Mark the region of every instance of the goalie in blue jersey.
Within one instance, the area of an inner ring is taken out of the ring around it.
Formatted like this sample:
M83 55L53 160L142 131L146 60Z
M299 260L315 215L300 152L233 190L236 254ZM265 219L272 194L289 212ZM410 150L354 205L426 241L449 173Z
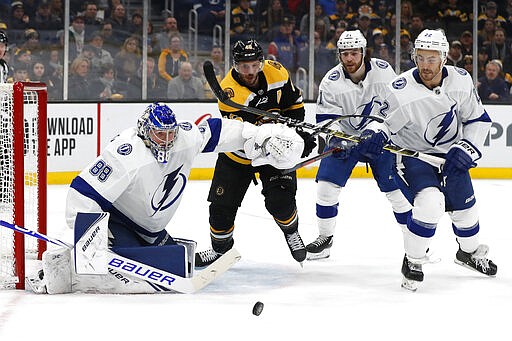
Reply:
M298 163L304 148L304 140L292 129L280 124L270 124L259 127L249 123L221 118L210 118L196 126L193 122L177 120L173 111L165 104L155 103L148 106L138 121L137 127L126 129L109 143L99 156L93 161L72 181L67 198L66 217L69 227L75 229L75 240L77 230L88 230L87 219L80 219L82 214L108 213L108 248L121 255L174 274L184 275L187 271L183 266L184 262L181 244L185 244L189 249L188 267L192 267L195 245L193 241L179 240L170 236L166 229L172 230L172 226L168 226L180 203L186 186L193 161L199 153L228 151L244 149L254 163L270 164L278 168L288 168ZM69 249L48 250L43 257L43 280L40 287L50 293L60 293L74 291L120 293L154 292L159 290L154 285L119 274L109 268L109 273L98 276L77 275L73 269L78 259L72 260ZM84 247L91 247L88 241Z

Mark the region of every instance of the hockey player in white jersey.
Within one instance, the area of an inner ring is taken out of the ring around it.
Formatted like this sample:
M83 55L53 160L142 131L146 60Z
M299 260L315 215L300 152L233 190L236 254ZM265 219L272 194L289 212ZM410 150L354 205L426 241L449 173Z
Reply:
M403 280L402 285L405 289L415 290L424 277L422 265L429 262L427 250L443 213L448 211L459 247L455 257L456 263L490 276L497 275L497 266L487 258L488 247L479 243L478 233L480 228L475 196L469 171L481 156L481 150L492 121L482 104L468 72L460 68L445 65L449 46L443 30L427 30L422 31L415 41L413 56L416 67L401 74L390 85L389 114L381 128L393 143L401 147L445 157L446 161L440 169L416 158L397 155L395 171L398 185L404 194L413 205L412 215L404 232L405 255L402 267Z
M332 126L348 134L364 137L366 127L371 120L367 116L385 117L389 108L384 96L387 90L387 85L397 75L386 61L366 56L366 40L360 30L344 31L337 42L339 63L326 74L320 84L316 110L316 119L318 124L330 120L337 120ZM317 197L316 210L319 232L318 238L306 246L309 260L329 257L338 213L339 195L358 161L368 162L381 192L384 192L391 204L397 222L404 228L410 214L411 206L398 188L391 176L394 157L390 152L373 154L371 149L362 150L358 147L348 146L341 138L329 137L326 148L339 147L343 149L322 160L316 177L317 184ZM361 117L344 117L355 114ZM375 143L383 143L384 137Z
M188 121L177 121L172 110L166 104L150 104L138 121L137 127L129 128L116 137L89 166L84 169L71 183L67 199L66 217L69 228L81 228L78 217L84 213L108 212L110 216L108 223L108 248L121 255L127 253L137 261L175 274L183 268L176 269L172 258L180 257L183 265L183 255L174 255L175 241L166 230L180 203L186 186L193 161L199 153L229 151L243 149L255 165L270 164L277 168L289 168L297 163L304 148L304 141L294 130L281 124L270 124L257 127L249 123L221 118L211 118L197 125ZM148 283L119 277L115 272L93 278L74 274L70 264L69 249L49 251L43 257L44 282L48 293L59 293L73 291L111 292L116 293L155 292L155 286ZM167 250L166 257L159 252ZM73 280L69 281L71 270ZM194 256L193 248L190 257Z

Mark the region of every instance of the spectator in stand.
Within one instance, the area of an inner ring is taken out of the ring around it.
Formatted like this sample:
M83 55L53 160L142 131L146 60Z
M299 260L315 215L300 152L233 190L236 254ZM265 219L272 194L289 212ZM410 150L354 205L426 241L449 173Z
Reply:
M14 64L14 68L13 79L7 82L12 82L12 83L20 81L20 82L24 82L29 81L29 71L30 67L27 63L19 62Z
M120 51L114 58L114 63L115 73L118 80L129 83L136 75L136 72L140 64L141 57L141 53L139 39L134 36L126 39Z
M71 23L69 30L69 59L72 60L76 58L82 51L83 47L85 43L85 26L84 17L81 15L77 15L72 18ZM58 35L61 46L64 46L64 31L60 31L56 34Z
M344 21L348 23L350 23L355 19L357 14L353 13L350 12L348 5L346 0L336 0L336 9L335 13L329 15L330 25L330 31L333 32L336 28L339 21Z
M509 89L507 84L502 74L502 64L500 60L495 59L488 62L485 68L485 76L478 79L477 87L480 98L484 101L488 101L497 102L501 103L509 101Z
M336 28L328 42L326 44L326 48L330 50L334 50L336 55L337 51L337 43L342 33L346 30L348 25L347 22L343 21L338 21Z
M373 47L370 45L373 43L372 36L373 28L371 27L371 23L372 13L368 12L368 9L372 10L369 6L365 5L363 5L361 11L362 12L358 12L357 23L357 27L361 32L369 44L369 47Z
M411 41L415 41L418 36L425 28L423 17L419 14L413 14L411 18L411 23L410 27L409 32L411 35Z
M295 18L290 15L286 15L281 24L279 33L273 41L268 45L268 53L270 57L280 62L289 72L292 76L294 74L298 66L297 61L299 52L304 45L303 42L293 35L295 23Z
M102 28L100 32L103 38L103 48L107 50L112 56L114 56L120 51L120 47L117 45L117 41L115 40L113 36L113 32L112 23L107 21L103 23Z
M384 35L388 33L384 31L384 29L389 26L389 22L391 18L392 14L392 12L389 5L386 0L378 0L374 8L374 13L379 17L379 21L375 25L383 31Z
M104 43L102 34L98 31L96 31L91 34L91 38L89 42L89 45L95 48L95 55L92 60L92 64L93 68L96 67L100 68L104 64L113 64L114 62L113 58L109 51L103 48Z
M443 10L439 11L439 15L440 19L445 25L448 29L452 24L463 24L468 22L469 16L457 2L457 0L448 0L448 2Z
M9 32L9 37L10 43L19 46L23 41L23 33L25 29L29 28L29 17L25 14L23 2L19 1L13 1L11 4L11 14L8 21L7 25Z
M219 25L224 26L225 16L225 0L200 0L201 6L197 8L198 15L199 29L200 34L212 35L214 25Z
M224 78L225 74L224 53L222 48L223 47L215 45L217 46L213 46L210 55L210 61L212 62L214 69L216 77L219 79L219 82Z
M178 75L181 63L189 61L188 55L182 47L182 39L180 35L172 35L169 40L169 46L160 53L158 61L158 71L161 77L166 81L170 81L174 77Z
M91 79L97 79L101 74L101 66L97 57L97 49L91 45L87 44L83 47L81 54L80 52L79 57L81 57L87 59L89 63L89 67L88 78ZM97 63L93 65L93 58Z
M479 78L484 76L485 74L485 70L486 66L489 61L489 56L487 50L488 49L479 49L478 52L478 75L477 75Z
M328 16L332 15L332 14L336 13L336 2L332 0L318 0L317 2L322 6L324 13Z
M232 10L231 15L231 28L230 35L232 41L244 40L253 39L255 35L255 31L256 29L254 19L254 13L250 6L250 0L239 0L239 5Z
M494 38L495 31L497 27L495 21L491 19L486 19L484 24L483 29L479 30L478 33L478 39L479 49L486 48L488 48L491 44Z
M412 4L410 1L406 0L401 2L401 28L409 30L411 27L412 22L413 10Z
M27 71L27 73L30 69L30 65L32 64L32 55L31 51L25 48L17 48L14 53L13 60L14 60L14 64L19 66L22 64L24 64Z
M129 23L130 29L130 31L132 35L136 35L140 37L142 37L143 31L142 27L143 23L143 18L141 14L137 12L135 12L134 14L133 12L131 19Z
M316 3L314 12L315 18L315 31L319 22L322 22L326 32L321 33L319 32L323 42L327 42L327 36L330 30L330 21L328 16L323 12L323 8L320 4ZM309 12L302 17L300 21L300 31L303 36L309 36L309 23L310 19Z
M20 49L25 49L29 51L32 57L39 58L43 58L44 49L42 45L41 47L40 40L40 35L38 31L34 29L30 28L24 31L24 42L17 47Z
M56 15L51 12L50 4L46 1L41 1L38 7L37 12L33 20L34 28L38 30L41 34L41 40L43 44L47 46L53 43L55 37L56 31L63 29L63 24L60 18Z
M512 0L507 0L507 2L506 6L504 6L503 14L506 19L506 26L505 26L507 33L508 36L512 36Z
M122 85L122 82L118 82L114 77L115 73L113 64L108 63L101 66L100 74L97 78L90 80L90 92L92 97L91 99L109 100L112 99L130 99L127 96L126 85Z
M180 66L179 71L179 75L170 80L168 84L167 95L168 99L204 99L204 91L203 84L200 78L193 76L193 70L191 62L183 62Z
M147 100L161 100L166 98L168 82L164 81L158 74L155 60L153 57L147 57ZM128 95L130 99L141 99L142 91L141 87L142 83L142 69L144 65L142 61L137 71L137 75L133 82L128 83L130 87L129 95Z
M473 56L471 55L465 55L463 58L463 68L471 75L473 75Z
M376 46L373 54L372 57L381 59L386 61L390 64L392 68L395 68L395 57L390 46L389 45L385 43L382 43Z
M487 48L490 61L491 60L500 60L503 66L501 70L505 73L512 73L512 52L509 43L507 46L507 41L505 29L501 27L497 27L495 31L494 38L490 45Z
M181 35L181 33L179 32L177 19L171 16L166 18L161 32L156 35L158 43L158 50L154 52L160 53L169 46L169 40L172 35Z
M48 52L49 58L48 56L48 61L46 74L51 78L55 86L55 92L52 94L53 98L51 99L62 99L63 74L63 64L62 51L59 46L53 45L55 46L50 47L50 51Z
M460 41L456 40L451 42L448 53L447 58L446 65L451 65L463 68L463 60L462 45Z
M97 17L98 12L98 8L96 2L84 2L84 9L83 16L84 14L85 34L85 38L88 42L91 38L93 33L98 31L102 28L103 20Z
M315 31L314 35L314 96L316 99L318 92L318 86L325 75L337 62L336 55L333 50L326 49L325 43L322 42L320 33ZM309 48L307 45L300 49L299 60L299 66L304 68L307 72L309 69ZM296 84L304 90L306 90L308 84Z
M498 7L495 1L489 1L485 6L485 12L479 15L478 18L478 30L482 29L488 19L489 19L493 20L496 24L497 27L502 27L506 26L507 22L507 20L502 16L498 14Z
M269 5L266 9L261 12L259 23L260 23L260 31L262 36L264 37L263 40L268 42L272 40L277 33L280 25L284 17L285 13L281 0L271 0Z
M470 55L472 55L473 45L473 36L471 32L467 30L462 33L460 37L460 41L462 45L462 52L463 56Z
M62 22L64 22L64 10L63 1L61 0L50 0L50 10L52 14L57 16L61 21Z
M427 0L423 1L414 1L413 13L419 13L422 15L425 22L425 26L430 27L428 26L433 26L438 27L440 21L439 16L439 12L441 9L441 0Z
M46 84L47 88L48 97L51 99L56 99L59 89L57 84L53 80L47 73L47 68L43 60L38 59L33 62L29 73L29 77L32 82L41 82Z
M73 100L89 100L92 98L88 79L89 61L85 58L81 57L77 57L72 61L70 68L70 72L68 90L68 99Z
M118 4L114 7L112 7L112 12L111 16L109 20L112 25L112 37L115 43L119 46L123 45L127 38L131 35L130 32L131 32L130 25L127 19L125 9L122 4Z
M411 54L410 54L413 49L413 45L411 41L411 35L406 29L402 29L400 33L400 71L403 72L408 70L414 67L415 65L411 58Z

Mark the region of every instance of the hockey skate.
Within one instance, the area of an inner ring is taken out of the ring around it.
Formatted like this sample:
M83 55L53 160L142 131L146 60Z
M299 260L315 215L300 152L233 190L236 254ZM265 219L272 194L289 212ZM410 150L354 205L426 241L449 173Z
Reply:
M195 253L195 268L201 269L206 267L213 263L215 261L222 256L222 253L217 252L211 248L204 251L199 252Z
M302 265L302 263L306 258L306 254L307 254L305 246L297 230L293 231L295 232L289 233L284 232L285 238L293 258Z
M490 260L486 257L489 250L489 246L481 244L473 253L469 253L465 252L459 248L456 255L455 263L472 270L479 272L488 276L495 276L497 272L497 266Z
M39 294L45 294L47 293L46 284L44 280L44 274L42 268L38 271L32 276L27 276L26 279L26 285L28 285L33 292Z
M412 291L416 291L419 283L423 281L424 277L422 269L423 260L419 259L410 258L405 255L404 257L401 271L403 275L402 284L401 283L402 288Z
M329 236L319 235L316 240L312 242L306 246L307 256L307 260L314 260L328 258L330 255L330 249L333 243L333 235Z

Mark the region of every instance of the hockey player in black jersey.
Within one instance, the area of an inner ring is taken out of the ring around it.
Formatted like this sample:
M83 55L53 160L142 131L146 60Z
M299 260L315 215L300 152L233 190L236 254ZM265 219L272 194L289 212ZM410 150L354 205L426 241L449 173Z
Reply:
M235 216L251 182L256 182L255 172L259 174L263 189L262 193L265 199L265 206L283 232L288 246L295 261L302 263L306 257L306 250L298 231L298 215L295 197L297 185L296 172L284 175L274 167L266 165L255 167L242 151L219 154L216 164L208 198L210 203L209 212L210 233L212 248L198 253L195 260L196 267L203 267L210 264L224 253L233 247L234 243L233 237ZM301 90L294 86L286 69L277 61L264 60L262 47L255 40L237 41L232 50L234 65L222 81L221 86L231 100L239 104L272 112L277 112L284 116L303 121L305 113ZM268 119L230 107L219 101L219 110L224 117L251 122L257 125L264 124ZM307 133L299 132L306 141L304 157L315 147L314 141Z

